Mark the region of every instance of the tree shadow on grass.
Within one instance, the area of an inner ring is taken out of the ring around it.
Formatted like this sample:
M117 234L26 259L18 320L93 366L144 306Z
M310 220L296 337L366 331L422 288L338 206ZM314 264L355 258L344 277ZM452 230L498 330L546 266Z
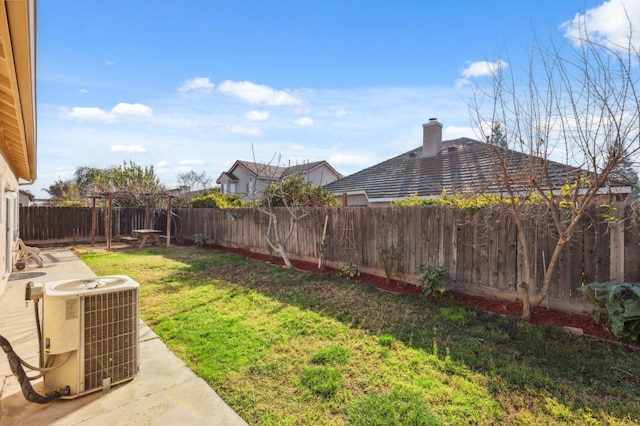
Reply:
M496 398L509 398L511 392L519 398L550 398L567 407L597 413L601 410L608 416L640 420L640 396L637 366L640 361L640 353L617 342L564 333L554 326L533 326L517 318L505 317L466 307L449 300L438 300L384 292L339 277L288 270L228 253L213 253L188 259L179 251L162 255L185 263L185 267L170 275L170 280L182 281L189 277L189 285L210 285L214 282L229 283L238 292L257 292L281 304L282 309L288 306L310 311L378 336L388 335L405 345L441 359L443 369L454 375L469 370L494 378Z

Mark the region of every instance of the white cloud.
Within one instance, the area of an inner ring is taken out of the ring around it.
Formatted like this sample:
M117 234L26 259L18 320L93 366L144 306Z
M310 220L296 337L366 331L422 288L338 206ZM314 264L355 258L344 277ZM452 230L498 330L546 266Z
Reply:
M462 75L464 79L467 79L473 77L489 76L494 74L499 69L507 67L508 65L507 63L501 60L496 61L498 62L481 61L469 62L466 68L462 70Z
M113 145L111 148L111 152L117 152L138 153L143 153L147 152L147 149L139 145Z
M445 126L443 130L443 139L447 140L452 139L456 139L466 137L474 139L478 138L477 132L471 127L457 126Z
M103 109L95 107L73 107L70 111L63 109L61 114L61 118L70 119L75 119L81 121L99 121L108 123L115 121L115 116L112 114L103 110Z
M340 117L345 116L347 114L346 110L342 109L337 109L335 112L335 116Z
M307 148L303 145L295 144L289 146L289 150L295 151L299 151L304 150Z
M265 111L252 110L244 115L245 118L249 120L256 121L262 121L267 120L270 116L269 112Z
M160 169L167 168L169 165L170 164L166 161L158 161L154 166L154 168Z
M214 87L214 84L210 82L209 77L200 77L187 80L178 88L179 91L184 93L192 91L201 94L210 94Z
M84 89L80 89L80 91L79 91L81 95L87 94L88 92L88 90Z
M572 40L577 44L586 36L595 41L605 43L614 48L627 45L630 30L635 30L632 34L632 42L636 48L640 47L640 34L637 30L640 26L640 2L636 0L609 0L599 6L588 10L583 14L576 14L574 18L563 23L559 28L565 32L564 35Z
M261 104L275 106L300 105L301 100L284 91L275 90L267 86L256 84L248 81L236 82L230 80L226 80L217 87L221 92L244 100L251 104Z
M228 126L227 129L230 133L234 133L247 135L250 136L261 136L264 134L263 133L259 128L242 126L236 125L231 125L233 126Z
M508 67L509 65L505 61L499 60L497 62L483 61L467 62L467 67L461 70L462 77L455 82L455 86L458 90L469 83L470 78L489 76L494 75L499 69Z
M146 105L140 104L119 103L108 112L100 108L94 107L75 107L70 110L62 109L61 112L60 117L64 119L74 119L80 121L94 121L107 123L111 123L115 122L117 118L126 116L131 117L148 117L152 115L152 109Z
M118 115L137 116L143 116L147 117L152 115L152 109L148 106L141 104L137 103L133 104L127 103L119 103L113 108L112 108L111 112Z
M295 124L303 126L310 126L314 124L314 120L309 117L303 117L294 121Z

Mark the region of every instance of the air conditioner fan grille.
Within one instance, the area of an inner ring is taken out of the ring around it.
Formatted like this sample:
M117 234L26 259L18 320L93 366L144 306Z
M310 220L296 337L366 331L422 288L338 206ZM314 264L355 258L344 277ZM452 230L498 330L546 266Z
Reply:
M84 323L84 390L89 391L103 386L103 379L110 378L112 385L129 379L137 374L138 364L138 353L137 349L138 335L138 320L137 315L138 293L137 289L90 295L85 297Z

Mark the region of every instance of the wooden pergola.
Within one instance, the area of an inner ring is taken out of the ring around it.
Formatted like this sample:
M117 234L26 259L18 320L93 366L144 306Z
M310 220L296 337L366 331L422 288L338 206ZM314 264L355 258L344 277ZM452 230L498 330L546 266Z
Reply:
M105 230L105 235L107 246L107 251L111 251L112 233L112 221L113 199L144 199L146 202L145 228L149 230L151 219L150 215L151 209L151 201L154 199L164 199L167 205L166 243L165 247L170 247L171 236L172 194L166 191L149 194L142 194L134 197L130 192L115 191L113 192L107 192L93 193L89 196L92 201L92 218L91 241L92 246L95 246L96 229L97 225L96 199L107 199L107 214Z

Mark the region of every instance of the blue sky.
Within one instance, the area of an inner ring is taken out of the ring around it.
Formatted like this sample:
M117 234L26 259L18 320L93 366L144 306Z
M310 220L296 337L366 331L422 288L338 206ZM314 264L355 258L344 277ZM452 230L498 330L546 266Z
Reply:
M436 116L443 125L443 138L475 137L468 107L469 87L487 76L492 66L524 67L534 39L562 39L572 28L574 20L582 17L599 36L615 37L625 30L624 8L640 28L640 0L535 0L442 1L410 0L328 0L324 1L156 0L39 0L38 5L38 179L34 185L24 187L40 198L48 197L44 189L59 179L68 180L78 166L107 167L131 161L143 166L153 166L164 185L174 188L178 174L192 170L206 173L213 181L238 159L270 162L276 154L281 165L327 160L344 176L421 145L422 124Z

